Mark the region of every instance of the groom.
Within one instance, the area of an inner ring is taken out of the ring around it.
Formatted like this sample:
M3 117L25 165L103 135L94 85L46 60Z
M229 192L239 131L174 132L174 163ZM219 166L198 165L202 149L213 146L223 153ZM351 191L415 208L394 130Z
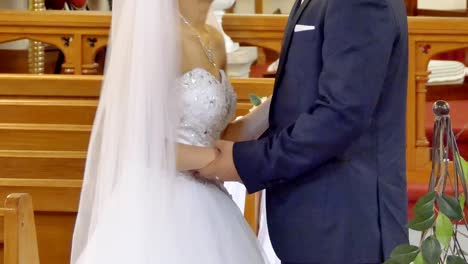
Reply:
M284 264L315 263L327 264L382 263L396 245L407 242L407 203L405 165L405 130L407 71L407 19L403 0L298 0L292 10L286 30L269 116L270 128L259 140L236 143L219 141L220 157L200 172L201 176L224 181L237 180L243 182L250 193L266 189L268 222L272 245Z

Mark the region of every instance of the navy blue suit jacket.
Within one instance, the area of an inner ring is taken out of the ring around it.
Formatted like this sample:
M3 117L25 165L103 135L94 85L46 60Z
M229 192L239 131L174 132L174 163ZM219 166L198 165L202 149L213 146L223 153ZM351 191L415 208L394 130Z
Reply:
M396 245L407 241L407 206L405 152L405 127L407 80L407 19L403 0L305 0L303 4L298 0L293 9L286 29L270 112L270 128L259 140L236 143L233 152L235 165L248 191L252 193L263 189L267 190L267 210L269 229L273 247L283 262L337 264L360 263L378 263L388 256ZM295 24L316 26L314 30L294 32Z

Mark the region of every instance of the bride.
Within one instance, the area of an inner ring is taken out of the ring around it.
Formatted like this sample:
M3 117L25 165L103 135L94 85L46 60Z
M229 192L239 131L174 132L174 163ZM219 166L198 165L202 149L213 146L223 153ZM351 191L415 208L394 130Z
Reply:
M266 262L254 235L236 206L219 182L202 182L194 178L190 172L202 168L216 158L217 150L210 146L223 135L228 140L245 140L257 137L267 126L268 103L226 129L235 112L236 97L223 70L226 63L223 39L216 29L204 24L212 0L179 0L179 9L175 0L114 0L110 45L104 82L90 143L78 215L73 240L71 264L126 263L149 264L157 263L172 264L244 264L260 264Z

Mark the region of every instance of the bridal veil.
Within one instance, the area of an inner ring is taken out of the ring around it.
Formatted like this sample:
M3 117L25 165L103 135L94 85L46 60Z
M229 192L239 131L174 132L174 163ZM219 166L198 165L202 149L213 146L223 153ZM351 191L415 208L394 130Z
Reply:
M108 263L158 263L156 250L166 251L177 250L174 245L166 244L163 239L155 239L155 234L162 237L170 235L171 229L169 218L161 217L165 212L169 213L171 195L170 188L160 188L169 185L171 176L175 175L174 146L176 111L174 101L176 97L171 89L178 74L178 64L177 0L119 0L114 2L112 17L110 44L108 49L105 75L88 151L82 192L77 220L74 233L71 263L97 264Z

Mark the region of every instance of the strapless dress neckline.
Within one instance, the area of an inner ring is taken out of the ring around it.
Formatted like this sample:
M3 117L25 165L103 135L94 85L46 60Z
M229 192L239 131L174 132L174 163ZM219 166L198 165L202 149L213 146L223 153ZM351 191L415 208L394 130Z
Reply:
M224 83L227 78L225 73L224 70L221 69L217 72L219 73L219 77L218 78L215 76L209 71L203 68L199 67L196 67L184 73L180 78L182 79L186 77L191 74L195 74L198 72L200 72L209 76L215 81L219 84L220 84Z

